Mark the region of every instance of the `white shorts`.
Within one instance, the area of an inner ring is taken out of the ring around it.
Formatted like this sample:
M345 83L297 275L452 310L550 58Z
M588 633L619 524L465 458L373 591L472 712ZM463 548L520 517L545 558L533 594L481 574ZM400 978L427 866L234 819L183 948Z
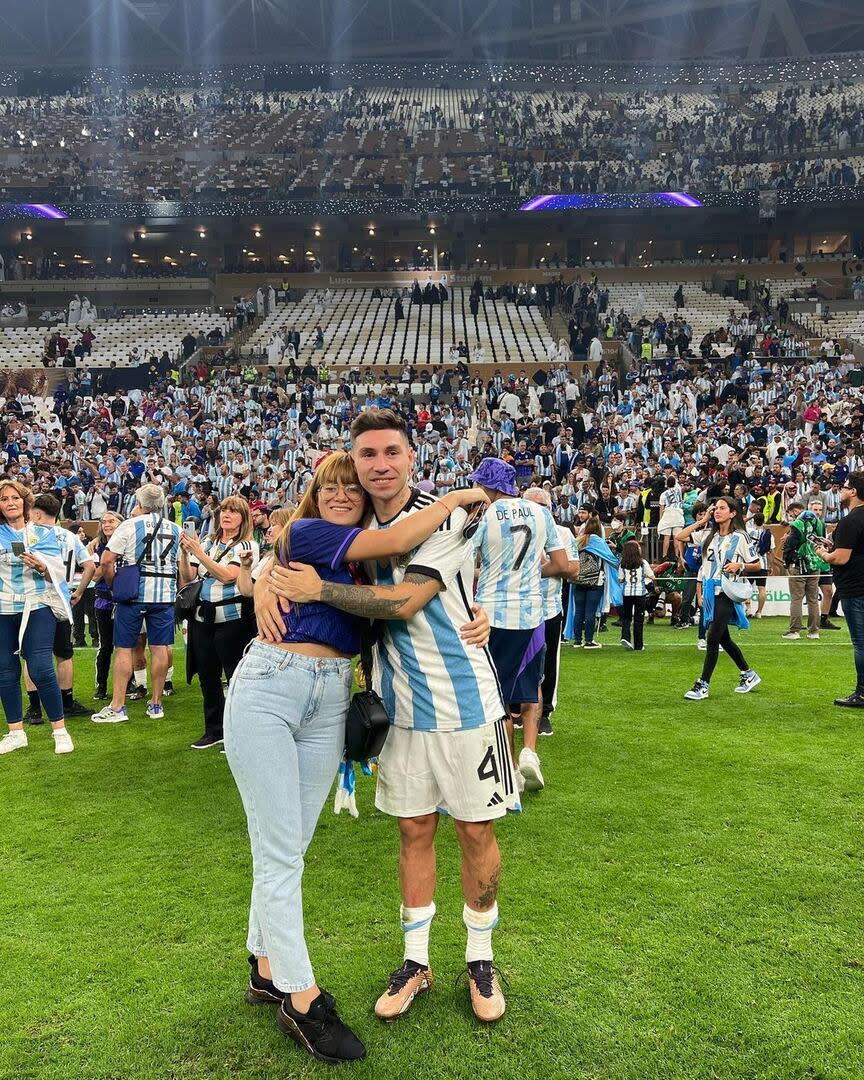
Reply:
M395 726L391 727L379 758L375 807L393 817L408 818L443 812L460 821L477 822L503 817L509 810L521 809L514 778L514 768L510 752L505 721L501 720L478 728L452 732L419 731Z
M664 511L658 523L658 534L674 536L684 527L684 515L682 510L678 508L669 508Z

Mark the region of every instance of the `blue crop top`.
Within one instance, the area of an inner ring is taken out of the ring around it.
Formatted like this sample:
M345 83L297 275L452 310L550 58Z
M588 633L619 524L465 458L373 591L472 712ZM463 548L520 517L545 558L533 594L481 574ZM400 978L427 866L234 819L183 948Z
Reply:
M344 555L359 532L360 528L332 524L319 519L299 519L290 526L289 560L313 565L323 580L346 584L355 584L356 580L347 564L343 563ZM282 637L283 643L300 643L317 642L353 656L360 651L359 621L355 617L321 602L300 603L291 603L289 610L284 616L285 630Z

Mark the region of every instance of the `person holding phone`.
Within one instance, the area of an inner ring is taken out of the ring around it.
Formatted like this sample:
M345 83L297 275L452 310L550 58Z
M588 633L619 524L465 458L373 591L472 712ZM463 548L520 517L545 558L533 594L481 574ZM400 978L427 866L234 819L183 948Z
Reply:
M259 547L252 539L251 513L246 498L234 495L222 500L214 522L215 529L201 542L195 533L193 522L184 522L180 545L180 580L184 587L197 579L201 582L198 603L188 622L188 637L186 654L187 682L197 673L203 697L205 730L202 736L190 745L196 750L222 745L224 702L222 675L229 682L247 646L255 635L256 627L250 602L244 603L237 586L243 554L257 561Z
M758 556L753 550L738 500L724 494L699 519L679 532L678 540L685 543L693 533L705 529L709 530L702 545L702 566L700 572L702 595L703 617L707 628L705 657L701 676L683 697L694 702L709 697L709 684L718 660L721 647L740 671L739 684L734 688L737 693L748 693L761 683L761 678L748 664L729 631L731 625L748 630L749 625L742 602L733 601L723 590L724 576L758 572L761 565Z
M63 585L62 552L53 529L32 524L29 520L33 499L29 489L19 482L8 480L0 485L0 695L9 730L0 741L0 756L27 747L28 739L23 727L23 704L21 688L21 657L26 660L30 674L52 726L56 754L72 753L74 745L65 725L62 697L53 663L53 649L58 612L71 621L71 612Z

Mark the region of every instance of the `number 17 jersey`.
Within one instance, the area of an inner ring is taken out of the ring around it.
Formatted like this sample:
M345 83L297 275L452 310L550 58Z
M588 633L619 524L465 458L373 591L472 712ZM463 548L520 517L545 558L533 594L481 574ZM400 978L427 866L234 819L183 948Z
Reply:
M544 506L524 499L507 497L495 501L486 511L474 536L474 544L479 556L479 575L475 599L485 610L492 626L502 629L532 630L545 621L541 585L541 567L544 555L564 547L550 511Z

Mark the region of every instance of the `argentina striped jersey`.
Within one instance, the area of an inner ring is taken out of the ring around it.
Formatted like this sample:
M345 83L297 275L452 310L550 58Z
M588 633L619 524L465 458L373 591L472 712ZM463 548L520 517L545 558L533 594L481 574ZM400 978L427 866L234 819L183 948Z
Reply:
M176 597L179 543L181 530L176 523L165 518L159 513L149 513L134 517L120 523L109 540L108 549L123 559L123 565L133 564L139 560L141 574L139 586L138 603L159 604L173 603ZM155 529L156 533L144 559L145 546Z
M17 614L23 612L26 597L33 597L32 606L36 608L49 605L50 597L46 595L53 587L50 578L41 576L24 564L20 557L13 554L12 543L23 543L26 549L41 557L61 558L61 550L53 528L28 523L23 530L16 530L4 523L0 525L0 615Z
M421 545L405 557L364 563L369 579L377 585L399 584L409 572L442 582L443 589L422 609L408 620L385 620L382 639L375 653L374 683L395 726L425 731L450 732L475 728L500 720L505 710L494 665L488 650L464 644L459 634L460 627L473 619L471 596L474 558L468 516L460 507ZM415 490L405 508L393 519L382 524L373 518L369 528L386 528L438 500L433 495Z
M203 567L194 557L190 556L190 564L197 569L198 576L202 579L200 599L215 605L214 622L220 624L241 618L241 597L235 583L222 583ZM243 551L253 551L253 564L259 560L259 545L253 541L240 541L234 544L224 545L214 537L208 537L201 543L205 554L223 566L234 566L239 568L241 564L240 555ZM200 611L195 614L199 621L204 621Z
M485 511L474 538L474 544L479 556L479 575L475 599L486 611L492 626L503 629L534 629L544 621L544 607L541 586L541 567L544 555L565 547L550 511L544 506L518 498L505 497L497 500Z
M563 578L559 576L541 577L541 589L544 621L563 613L562 599ZM574 561L578 560L579 556L575 538L571 530L564 525L556 524L556 530L567 553L568 560Z

